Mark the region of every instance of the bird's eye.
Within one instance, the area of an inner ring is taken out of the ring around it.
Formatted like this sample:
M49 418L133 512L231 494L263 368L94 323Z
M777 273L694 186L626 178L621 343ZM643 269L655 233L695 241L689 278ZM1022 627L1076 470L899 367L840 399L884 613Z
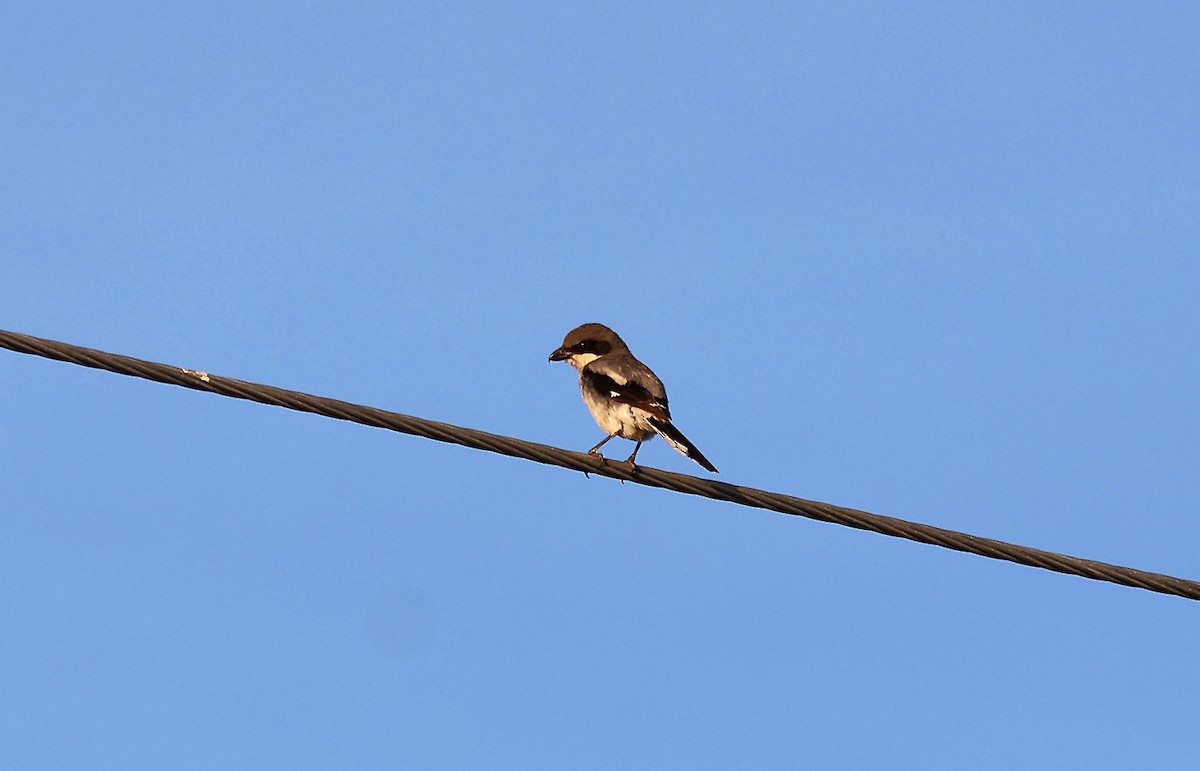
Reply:
M588 341L584 341L578 343L571 348L577 351L582 352L586 351L589 345Z

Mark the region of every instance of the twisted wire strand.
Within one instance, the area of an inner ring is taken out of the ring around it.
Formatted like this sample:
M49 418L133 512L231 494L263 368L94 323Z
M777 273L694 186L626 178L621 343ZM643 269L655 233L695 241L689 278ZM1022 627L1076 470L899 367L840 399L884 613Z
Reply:
M149 380L330 417L601 476L860 529L1014 563L1200 601L1200 582L1051 552L867 512L738 485L640 466L635 470L622 463L611 463L587 454L301 392L214 375L8 331L0 330L0 348Z

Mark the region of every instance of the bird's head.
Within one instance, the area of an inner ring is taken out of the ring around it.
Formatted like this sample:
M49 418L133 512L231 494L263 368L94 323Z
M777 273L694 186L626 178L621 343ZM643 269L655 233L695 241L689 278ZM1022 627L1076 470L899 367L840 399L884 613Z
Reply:
M550 354L549 361L565 361L579 370L594 360L615 350L628 350L619 336L606 326L596 323L589 323L577 327L567 334L561 346Z

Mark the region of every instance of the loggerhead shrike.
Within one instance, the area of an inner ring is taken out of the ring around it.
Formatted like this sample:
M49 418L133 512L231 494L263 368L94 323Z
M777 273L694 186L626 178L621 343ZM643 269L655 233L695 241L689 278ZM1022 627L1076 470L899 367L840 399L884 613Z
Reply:
M592 416L607 436L587 453L601 457L598 449L616 435L637 442L636 447L626 462L633 466L635 457L643 442L657 433L676 450L711 472L717 473L717 469L671 422L666 391L661 381L647 366L634 357L622 339L610 329L598 323L589 323L578 327L567 334L560 348L550 354L549 361L566 361L580 372L580 388L584 402Z

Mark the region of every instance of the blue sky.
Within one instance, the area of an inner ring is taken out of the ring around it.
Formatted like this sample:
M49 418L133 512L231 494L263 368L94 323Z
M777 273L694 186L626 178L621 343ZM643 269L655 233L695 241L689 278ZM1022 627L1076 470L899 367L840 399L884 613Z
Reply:
M334 4L9 3L0 14L0 244L0 327L582 450L601 437L580 403L571 369L545 360L570 327L592 320L612 325L668 384L677 423L722 470L721 479L1106 561L1199 579L1200 267L1200 11L1186 3L973 4ZM0 351L0 763L11 768L1189 768L1200 753L1200 608L1189 602L533 464ZM704 474L658 441L640 452L645 465Z

